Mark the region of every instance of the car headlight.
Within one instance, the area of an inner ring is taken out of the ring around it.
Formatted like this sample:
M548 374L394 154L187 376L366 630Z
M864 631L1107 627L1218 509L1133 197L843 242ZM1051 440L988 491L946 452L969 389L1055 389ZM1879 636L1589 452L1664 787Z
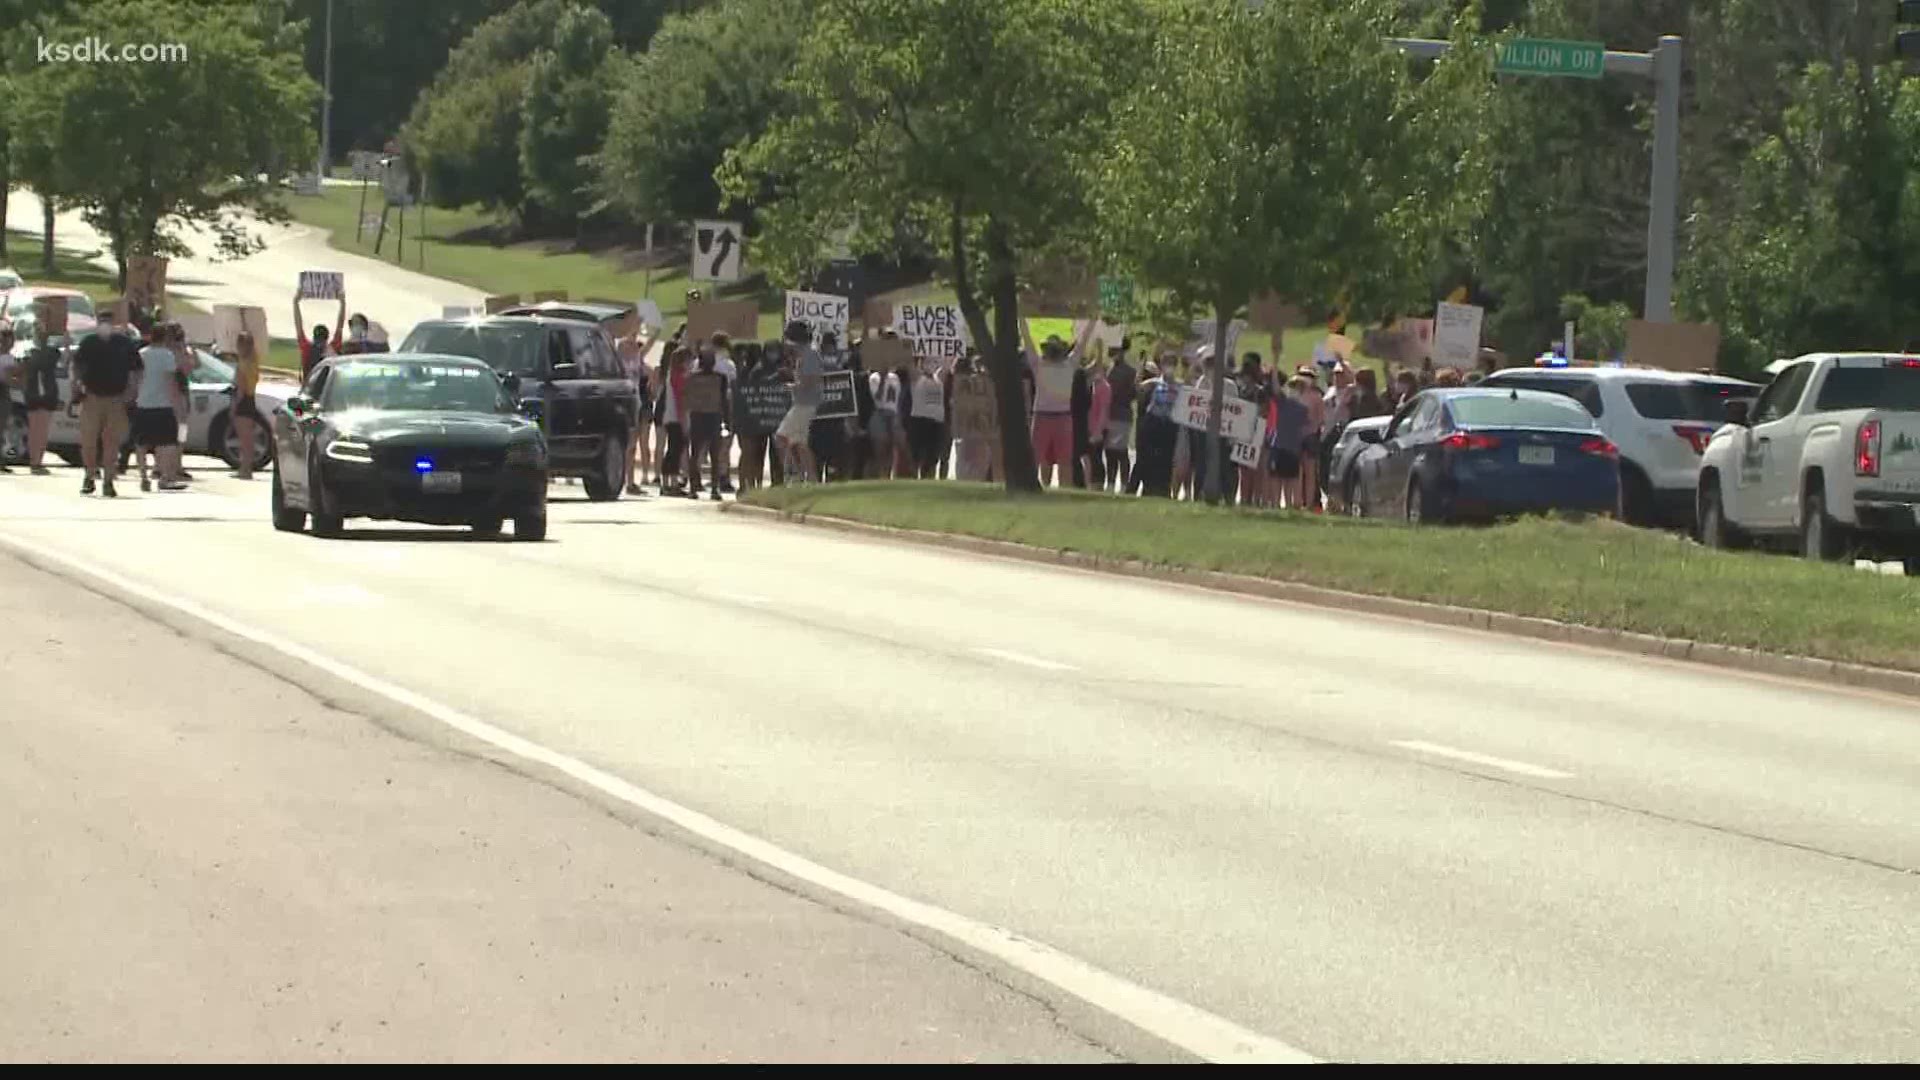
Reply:
M325 452L327 457L333 460L362 464L369 464L373 461L371 445L362 440L348 437L336 439L328 445Z
M543 466L546 462L546 453L544 445L538 441L512 443L507 450L505 462L509 466Z

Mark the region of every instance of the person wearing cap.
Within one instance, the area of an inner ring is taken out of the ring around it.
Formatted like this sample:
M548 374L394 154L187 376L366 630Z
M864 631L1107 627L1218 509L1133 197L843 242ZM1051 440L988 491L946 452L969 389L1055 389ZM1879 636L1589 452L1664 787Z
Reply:
M1039 482L1042 488L1071 482L1071 474L1076 456L1072 411L1074 382L1079 369L1076 359L1094 329L1095 320L1084 320L1071 347L1056 335L1050 336L1040 349L1035 350L1027 320L1021 319L1021 332L1028 367L1034 374L1035 390L1031 436Z
M795 320L787 324L784 334L794 371L793 402L774 437L782 455L792 464L787 473L795 483L812 483L815 478L815 458L809 442L815 417L822 400L824 368L820 353L814 347L811 326L803 321Z
M1149 360L1142 368L1143 381L1139 384L1137 398L1138 461L1129 478L1132 485L1147 497L1171 498L1173 494L1175 458L1178 447L1184 443L1180 438L1180 427L1174 415L1179 388L1165 368Z

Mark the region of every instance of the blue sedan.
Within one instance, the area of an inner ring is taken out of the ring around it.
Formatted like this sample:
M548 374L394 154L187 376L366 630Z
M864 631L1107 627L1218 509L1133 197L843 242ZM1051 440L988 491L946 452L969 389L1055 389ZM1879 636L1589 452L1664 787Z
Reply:
M1385 517L1420 523L1478 520L1557 510L1600 513L1615 513L1619 497L1618 448L1601 433L1593 416L1572 399L1550 392L1509 389L1452 388L1423 391L1404 405L1385 430L1360 433L1366 444L1354 465L1355 489L1349 512L1362 516Z

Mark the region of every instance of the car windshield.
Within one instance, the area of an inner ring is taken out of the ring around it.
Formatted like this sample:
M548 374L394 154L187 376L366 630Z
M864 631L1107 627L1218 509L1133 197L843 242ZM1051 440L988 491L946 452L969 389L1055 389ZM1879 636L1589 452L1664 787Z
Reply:
M1645 418L1658 420L1723 421L1728 401L1742 400L1751 401L1756 395L1756 389L1733 383L1702 379L1686 381L1647 381L1627 382L1625 390L1636 411Z
M326 406L332 410L369 409L385 411L430 411L495 413L512 411L495 374L477 366L419 362L398 363L359 363L340 366L332 375L326 393Z
M433 353L478 359L501 374L529 375L538 371L543 330L538 324L502 323L442 322L418 325L408 336L399 351Z
M212 354L201 350L194 350L196 365L191 375L191 382L226 385L235 382L236 373L233 367Z
M1816 401L1814 412L1868 409L1920 411L1920 361L1889 360L1884 366L1862 367L1836 367L1829 372Z
M1596 427L1593 418L1577 402L1557 396L1543 397L1512 395L1476 395L1455 398L1448 403L1457 425L1468 427L1547 427L1587 430Z

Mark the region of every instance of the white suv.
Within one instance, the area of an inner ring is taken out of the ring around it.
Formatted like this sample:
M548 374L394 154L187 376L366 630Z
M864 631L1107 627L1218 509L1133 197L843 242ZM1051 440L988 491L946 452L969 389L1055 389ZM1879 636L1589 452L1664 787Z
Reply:
M1555 391L1577 400L1595 417L1606 437L1620 448L1621 488L1620 518L1630 524L1693 528L1697 480L1703 453L1714 431L1726 422L1727 404L1734 401L1751 403L1761 391L1758 385L1733 378L1627 367L1584 367L1580 368L1518 368L1499 371L1488 377L1481 386Z

